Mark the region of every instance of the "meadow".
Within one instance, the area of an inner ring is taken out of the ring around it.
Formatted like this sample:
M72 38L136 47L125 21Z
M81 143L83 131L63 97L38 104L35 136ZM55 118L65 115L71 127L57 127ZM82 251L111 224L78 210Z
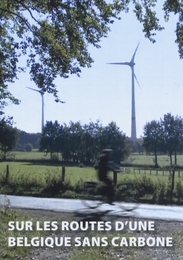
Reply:
M32 152L12 152L11 155L12 160L0 162L0 193L23 195L57 197L80 197L84 186L84 181L97 181L97 173L94 167L89 167L82 165L77 165L67 164L61 161L55 162L50 161L48 156L45 157L43 153L34 151ZM163 199L169 199L172 180L169 169L169 158L165 154L158 157L159 169L154 169L154 157L150 155L131 155L123 164L121 167L121 172L117 174L117 183L132 182L137 196L143 198L147 197L152 199L157 202ZM175 198L179 201L183 199L183 168L182 170L183 155L178 155L178 163L180 167L175 172ZM65 175L64 180L62 173L63 165L65 168ZM110 172L111 178L113 178L113 172ZM8 175L7 172L7 166L8 168Z

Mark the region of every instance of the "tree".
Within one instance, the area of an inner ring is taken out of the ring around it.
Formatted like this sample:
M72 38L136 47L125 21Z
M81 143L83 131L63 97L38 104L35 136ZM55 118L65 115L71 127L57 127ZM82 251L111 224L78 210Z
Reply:
M90 44L99 49L99 43L102 37L106 37L110 29L110 26L122 11L128 11L131 7L135 13L137 18L143 25L143 30L146 36L153 42L155 41L155 32L164 28L159 24L159 20L155 11L157 0L132 0L116 0L112 1L96 0L98 1L90 0L86 1L78 0L42 0L38 1L30 0L0 0L0 56L1 60L0 69L0 92L7 94L5 98L9 98L15 102L19 102L7 91L7 82L13 82L17 77L19 72L29 69L30 77L42 91L52 93L58 102L57 91L54 81L58 76L67 77L71 74L75 74L80 75L82 67L90 67L93 61L88 49ZM178 14L179 18L177 25L176 34L180 57L183 58L183 8L182 1L178 0L163 0L162 5L166 20L168 20L171 13ZM26 64L19 66L19 61L22 55L26 57ZM129 5L132 1L132 6Z
M157 6L157 2L161 2L160 1L154 0L133 0L134 7L134 11L138 20L143 24L143 32L145 33L145 37L149 38L151 42L155 42L155 33L156 31L160 31L164 29L161 25L157 16L156 10ZM176 24L176 31L175 29L176 37L176 42L178 45L178 50L181 60L183 57L183 5L182 0L166 0L162 1L162 10L164 13L164 17L165 21L169 20L171 14L176 15L177 15L178 21ZM125 1L129 3L128 4L133 1Z
M178 164L177 163L177 153L182 151L183 145L183 119L180 117L171 115L171 113L168 113L164 115L163 119L161 119L161 123L163 134L163 139L164 151L168 152L168 154L170 158L170 165L172 168L173 162L172 158L174 155L174 165Z
M57 76L68 77L70 73L79 75L82 67L90 67L93 60L88 50L89 44L99 47L98 43L102 37L106 37L109 30L109 26L117 16L121 9L125 6L117 1L113 3L107 3L107 1L100 0L96 1L66 0L61 1L57 0L43 0L39 1L15 0L0 0L0 44L1 48L0 53L1 60L0 69L0 86L5 87L7 82L11 82L16 78L18 73L25 70L27 66L29 69L30 77L43 92L53 93L58 102L57 91L54 81ZM26 56L27 63L23 67L18 67L20 56Z
M178 164L177 163L177 153L182 151L183 147L183 120L182 118L177 116L175 117L169 113L168 113L164 115L163 119L160 119L160 121L153 120L145 125L144 128L143 146L144 146L146 151L149 152L153 152L155 156L155 164L157 167L157 152L159 151L163 152L168 153L168 154L170 158L170 165L172 168L173 162L173 155L174 157L174 165Z
M18 138L18 132L16 128L14 128L10 125L8 125L6 121L1 121L0 124L0 150L2 151L3 155L3 159L6 159L7 152L11 151L16 145Z
M63 130L63 126L61 125L56 121L54 123L51 121L47 121L45 127L44 125L43 133L40 140L40 150L45 152L46 154L49 153L52 160L53 158L54 160L53 155L55 152L57 155L57 160L58 158L58 153L62 150L63 146L63 139L64 134Z
M17 150L23 150L25 149L25 145L27 144L31 144L32 148L37 149L39 149L39 145L41 134L42 133L28 133L24 131L18 130L18 137L19 135L18 143L16 147Z
M113 155L114 159L118 164L128 156L130 152L127 145L125 133L124 135L117 126L115 122L112 122L107 125L107 126L103 128L101 135L100 142L100 151L106 148L109 148L113 150Z
M172 177L171 192L171 202L172 200L174 187L175 179L175 167L177 164L177 153L182 151L183 145L183 120L181 117L177 116L174 117L171 113L167 113L169 114L165 114L163 119L161 119L161 124L163 129L163 133L164 149L167 151L170 158L170 168ZM174 165L172 158L174 154Z
M31 143L29 143L25 144L25 148L24 146L25 151L29 152L32 151L33 147Z
M143 145L147 153L153 153L155 157L155 167L159 166L158 165L157 154L158 156L158 151L160 151L161 147L162 140L161 138L162 134L162 130L161 126L159 122L155 120L151 120L153 121L146 123L145 127L144 125L144 130L143 135L144 133L143 140Z
M78 162L80 161L82 156L81 143L82 143L81 140L83 133L83 128L80 122L79 121L75 123L71 121L70 121L69 125L67 128L67 133L65 143L65 148L68 152L69 150L70 157L74 162Z

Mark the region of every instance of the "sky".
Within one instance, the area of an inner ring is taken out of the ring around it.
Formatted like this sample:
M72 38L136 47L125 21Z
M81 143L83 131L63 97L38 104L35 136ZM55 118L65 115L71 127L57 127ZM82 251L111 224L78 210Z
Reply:
M107 38L103 38L100 43L101 48L97 49L93 47L89 47L91 55L94 60L92 67L83 69L80 77L73 75L67 79L59 78L56 79L56 84L59 90L58 95L66 104L56 103L52 94L44 94L44 117L45 121L53 121L57 120L60 124L80 121L82 125L99 120L104 127L114 120L121 131L130 137L131 133L131 70L129 66L109 65L108 62L130 62L136 47L140 41L140 44L135 57L135 73L139 83L135 82L136 129L138 139L143 135L143 128L146 123L155 120L163 118L164 114L170 113L175 116L183 117L183 60L179 60L178 47L175 41L176 37L175 32L175 28L177 20L177 16L171 16L170 21L164 24L163 13L159 10L159 16L165 29L155 36L156 43L150 42L144 35L142 31L142 26L137 20L132 10L130 13L121 13L121 20L116 20L112 26ZM5 114L13 117L15 123L14 126L21 130L31 133L41 132L41 95L38 93L27 88L25 86L37 89L36 85L29 78L29 73L19 75L19 79L9 86L10 92L22 101L20 105L10 105L5 108Z

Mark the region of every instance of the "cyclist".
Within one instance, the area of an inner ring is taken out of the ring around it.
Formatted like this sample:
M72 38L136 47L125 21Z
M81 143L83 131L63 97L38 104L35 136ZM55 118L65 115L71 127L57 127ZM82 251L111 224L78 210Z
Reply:
M108 195L107 193L108 199L111 205L114 198L114 192L113 183L111 179L108 175L108 171L111 170L113 170L112 161L113 150L111 149L104 149L100 155L99 157L98 168L98 176L99 180L106 184Z

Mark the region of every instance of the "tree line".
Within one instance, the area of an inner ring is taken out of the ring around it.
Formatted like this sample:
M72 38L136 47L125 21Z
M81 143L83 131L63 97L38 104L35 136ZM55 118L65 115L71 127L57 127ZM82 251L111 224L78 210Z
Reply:
M143 145L147 153L153 153L155 157L155 166L158 166L158 154L164 153L168 154L168 155L170 159L170 166L177 165L177 154L182 153L183 149L183 119L179 116L174 116L170 113L166 113L160 120L151 120L153 121L147 123L144 127Z
M43 133L31 134L18 130L11 125L11 119L9 123L5 120L0 120L0 149L4 159L6 158L6 154L13 149L30 151L33 148L38 148L46 154L50 154L50 159L57 159L61 153L63 158L61 159L76 162L80 162L89 164L94 161L102 150L106 148L110 148L114 150L114 157L117 163L126 159L131 152L136 152L141 153L145 151L148 154L154 154L155 167L158 167L158 154L168 154L170 161L170 166L177 165L177 155L183 152L183 119L179 116L174 116L170 113L166 113L160 120L153 120L145 124L143 128L143 134L142 138L133 143L131 139L124 134L114 122L109 123L107 126L103 126L99 121L83 125L79 122L71 122L68 124L60 124L57 122L47 121L44 127Z
M117 126L115 122L111 122L106 126L102 126L98 120L96 123L91 122L83 125L79 122L71 122L67 125L68 124L60 125L57 120L54 122L50 121L46 122L40 142L40 150L50 154L52 160L56 153L57 159L60 152L62 155L62 159L79 163L84 163L88 164L92 163L99 155L102 149L109 148L113 149L114 153L114 157L117 163L126 158L130 153L130 141L122 131Z

